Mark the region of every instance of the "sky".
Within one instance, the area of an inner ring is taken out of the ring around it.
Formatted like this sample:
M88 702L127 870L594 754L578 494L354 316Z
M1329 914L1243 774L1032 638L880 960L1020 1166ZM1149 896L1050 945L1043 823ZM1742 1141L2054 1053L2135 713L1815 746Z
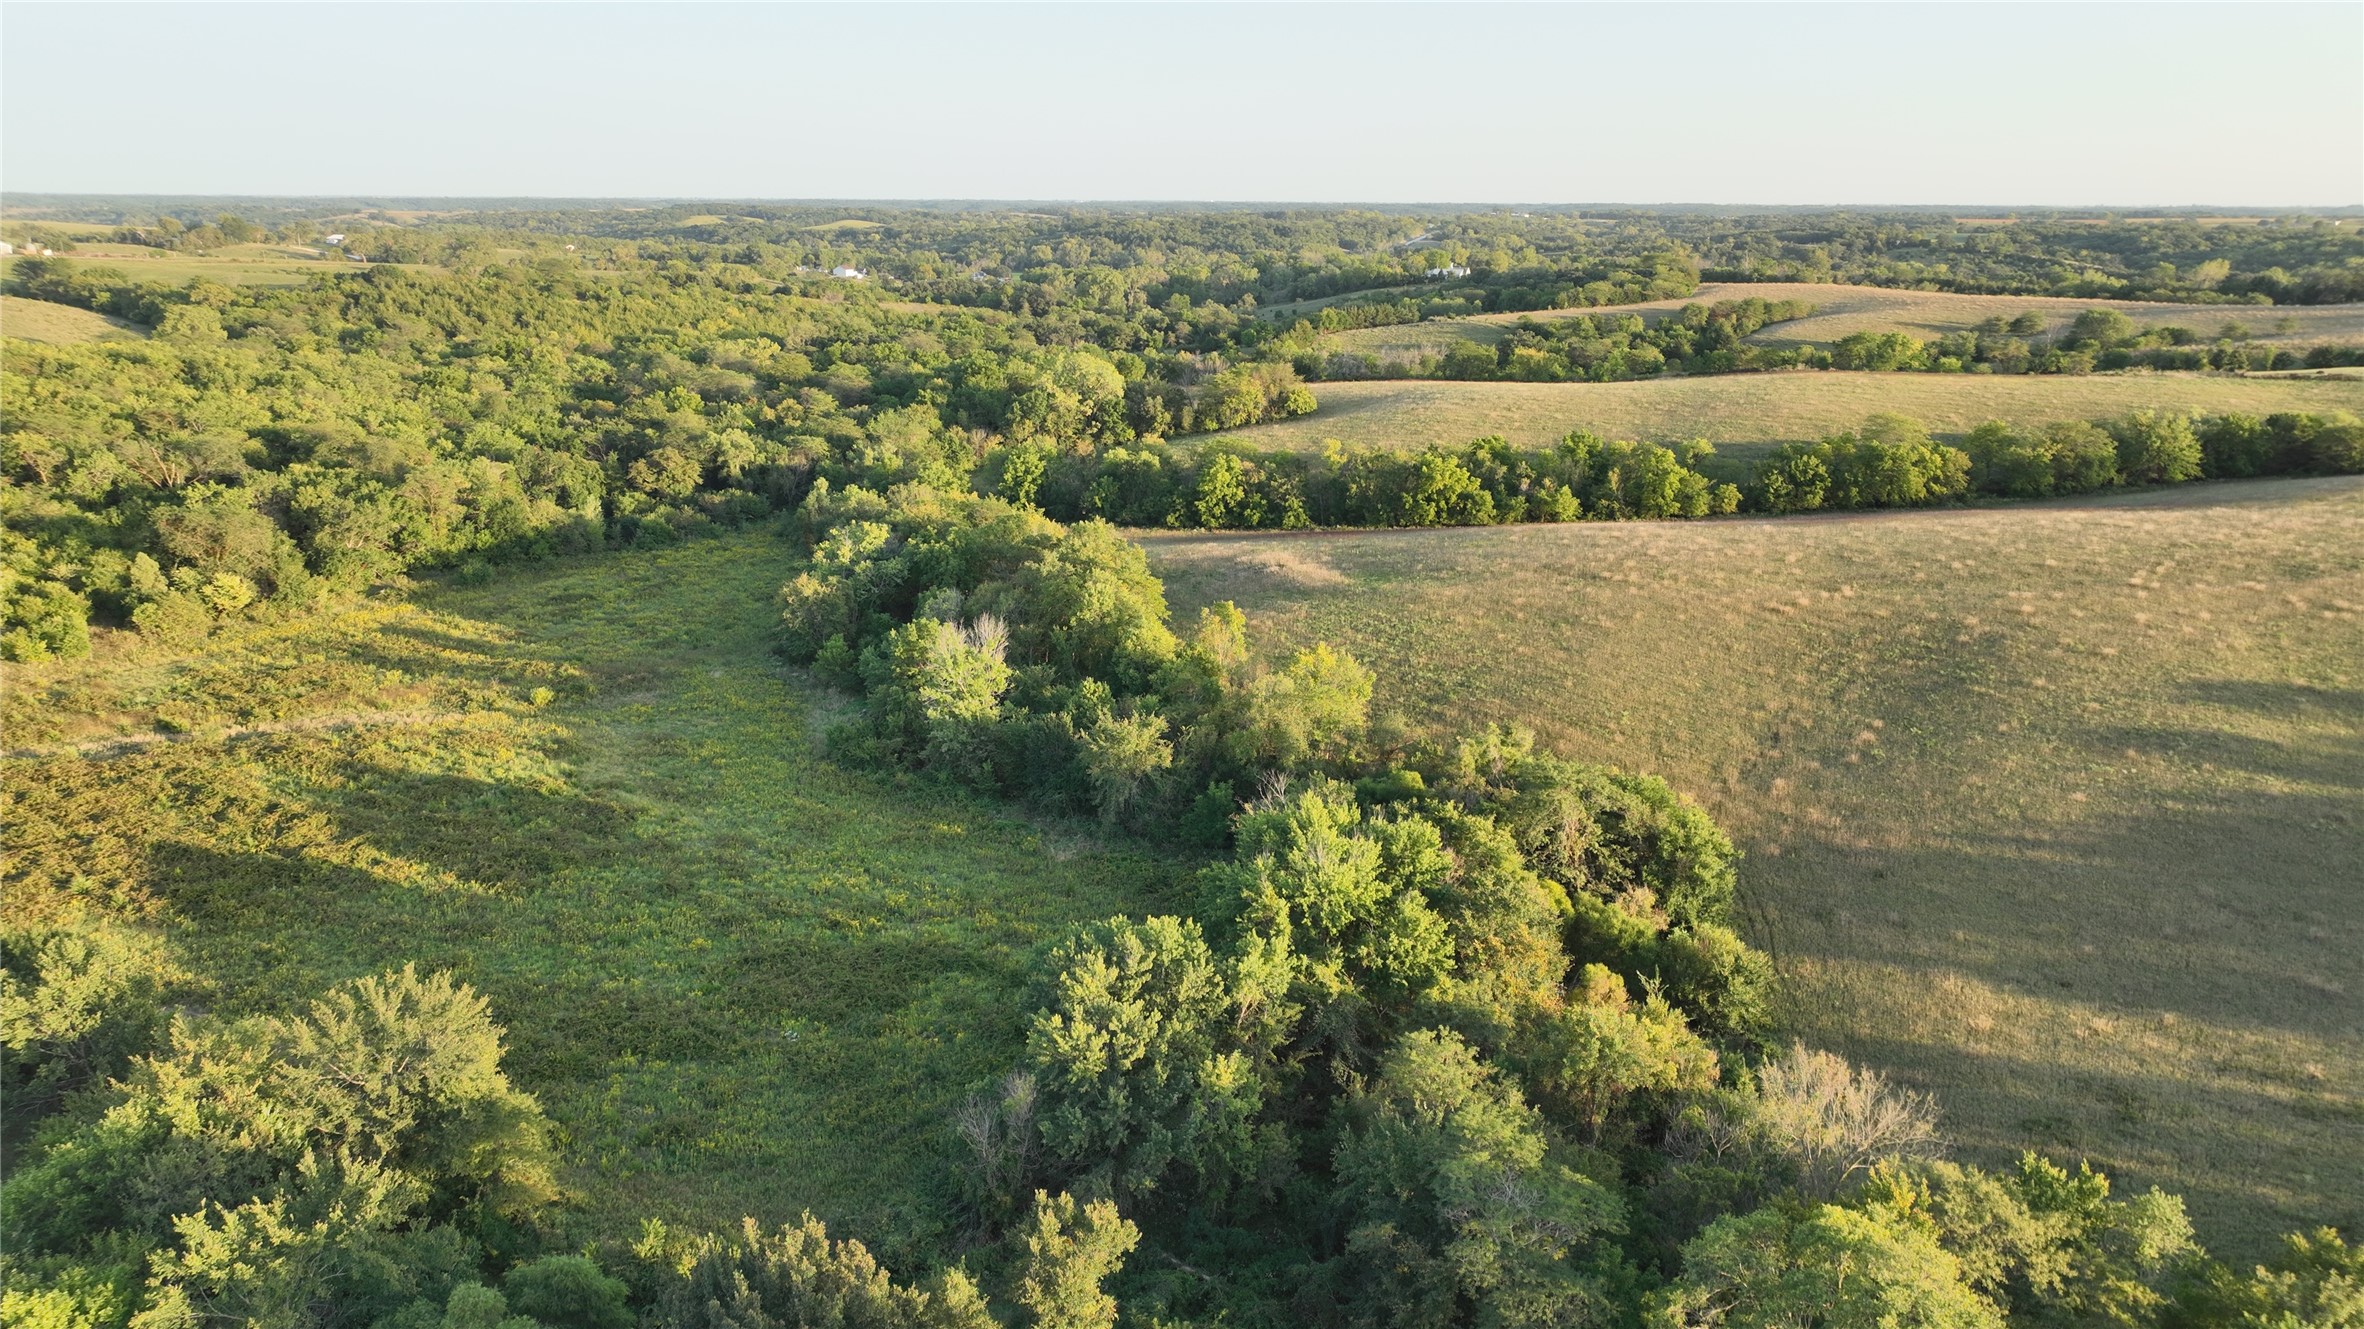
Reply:
M2364 203L2364 4L1268 5L56 5L0 4L0 191L25 192L599 198L1172 200L1372 202L2330 206Z

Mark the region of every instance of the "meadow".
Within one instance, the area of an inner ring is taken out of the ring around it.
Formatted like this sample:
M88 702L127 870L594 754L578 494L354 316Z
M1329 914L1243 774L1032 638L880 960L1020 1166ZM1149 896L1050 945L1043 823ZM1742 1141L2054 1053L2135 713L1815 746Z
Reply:
M78 266L115 268L136 281L179 285L200 278L236 285L297 286L320 274L357 268L361 265L300 246L258 244L232 245L204 254L188 254L139 245L84 242L63 256ZM13 267L22 256L0 259L0 272Z
M562 1221L577 1238L634 1236L642 1216L718 1231L748 1214L774 1225L810 1208L898 1255L932 1247L926 1189L941 1182L943 1122L974 1086L1015 1059L1030 947L1081 920L1176 905L1176 869L1065 828L1016 821L1010 810L850 772L821 757L815 735L835 709L772 656L772 593L796 559L792 545L763 532L651 552L600 556L514 574L495 585L368 603L296 624L239 629L192 655L133 648L120 636L91 661L9 671L0 784L12 840L4 907L15 920L98 900L154 921L193 980L188 1003L227 1012L285 1009L333 982L405 963L453 970L488 994L509 1035L511 1071L560 1124L576 1205Z
M139 340L149 335L147 330L127 321L88 310L16 296L0 295L0 335L54 344L71 344L103 340Z
M2114 416L2140 408L2203 412L2364 411L2364 373L2303 377L2259 377L2146 372L2071 377L1796 371L1669 378L1602 384L1481 383L1410 380L1323 383L1315 386L1320 408L1310 415L1194 439L1233 440L1268 449L1318 451L1334 438L1349 450L1459 447L1478 437L1497 433L1521 447L1548 446L1572 429L1585 428L1613 438L1655 441L1706 440L1741 460L1788 441L1809 440L1859 425L1868 413L1887 411L1912 416L1949 441L1989 418L2025 424Z
M2177 325L2212 340L2227 323L2239 323L2255 342L2293 346L2364 341L2364 305L2263 306L2087 300L2039 296L1972 295L1841 284L1708 282L1692 297L1639 304L1485 315L1335 332L1324 337L1326 349L1374 354L1384 360L1440 355L1461 343L1494 344L1522 318L1543 322L1580 315L1638 313L1649 319L1671 313L1685 305L1756 298L1774 302L1798 300L1818 306L1814 315L1770 326L1747 340L1768 346L1831 345L1849 334L1903 332L1928 341L1949 332L1970 330L1989 317L2010 320L2028 312L2043 316L2043 335L2058 335L2088 308L2105 307L2124 314L2140 329Z
M1560 752L1660 774L1700 798L1748 854L1741 876L1753 939L1776 956L1787 1032L1873 1064L1941 1098L1949 1130L1977 1161L2002 1162L2028 1146L2091 1159L2127 1188L2157 1184L2185 1193L2209 1247L2242 1260L2300 1221L2364 1223L2364 833L2364 480L2227 483L2053 504L1848 517L1261 536L1145 536L1179 613L1231 598L1279 645L1328 640L1372 664L1382 682L1374 704L1439 730L1524 719Z

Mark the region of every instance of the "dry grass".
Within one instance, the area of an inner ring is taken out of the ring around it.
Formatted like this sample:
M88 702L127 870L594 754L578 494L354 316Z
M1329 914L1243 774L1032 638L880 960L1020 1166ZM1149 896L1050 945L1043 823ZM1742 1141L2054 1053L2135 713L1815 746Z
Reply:
M1392 359L1442 353L1461 342L1493 343L1520 317L1546 321L1577 315L1634 312L1649 316L1671 312L1686 304L1750 298L1806 301L1819 307L1814 316L1769 327L1749 340L1768 345L1831 344L1850 333L1902 331L1924 339L1971 328L1989 317L2011 318L2030 311L2045 316L2047 333L2059 333L2086 309L2109 308L2124 313L2140 327L2181 326L2212 339L2227 322L2239 322L2258 341L2287 345L2364 342L2364 304L2297 306L2195 305L2035 297L1967 295L1848 285L1791 283L1704 283L1693 297L1613 307L1484 316L1332 333L1324 344Z
M1940 1096L1950 1132L1974 1158L2003 1161L2025 1146L2090 1158L2127 1184L2184 1191L2211 1246L2237 1260L2264 1253L2275 1233L2306 1223L2364 1220L2364 611L2364 480L2201 485L2076 503L1839 518L1275 536L1148 536L1179 612L1233 597L1279 642L1331 640L1378 670L1381 704L1442 727L1522 719L1560 751L1663 774L1699 797L1737 836L1753 936L1777 956L1793 1031ZM1272 569L1316 562L1342 581L1318 586Z
M101 340L138 340L148 334L136 325L88 310L20 297L0 295L0 336L58 344L70 344Z
M2223 375L2136 373L2070 377L1908 374L1802 371L1593 384L1470 383L1431 381L1342 382L1316 385L1320 408L1308 417L1208 437L1234 438L1266 448L1313 451L1335 438L1351 449L1458 446L1486 434L1501 434L1519 445L1544 446L1579 426L1616 437L1663 440L1703 438L1742 457L1786 441L1810 439L1856 425L1874 411L1896 411L1918 418L1942 435L1959 435L1985 419L2000 418L2031 424L2070 418L2099 418L2142 408L2204 411L2364 411L2364 377L2249 378Z

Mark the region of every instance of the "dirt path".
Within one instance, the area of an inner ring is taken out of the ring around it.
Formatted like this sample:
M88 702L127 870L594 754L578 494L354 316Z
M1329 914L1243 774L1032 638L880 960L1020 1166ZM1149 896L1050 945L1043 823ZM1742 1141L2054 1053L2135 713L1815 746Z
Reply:
M198 732L135 734L87 740L78 743L0 750L0 760L38 760L63 757L103 760L134 754L161 745L204 740L230 742L287 733L334 731L375 726L428 724L469 714L455 711L387 711L337 713Z

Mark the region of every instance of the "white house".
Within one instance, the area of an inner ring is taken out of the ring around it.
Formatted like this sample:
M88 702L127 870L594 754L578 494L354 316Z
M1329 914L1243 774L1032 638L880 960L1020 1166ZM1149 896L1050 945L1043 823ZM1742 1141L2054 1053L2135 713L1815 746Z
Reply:
M335 233L324 236L324 243L331 246L341 246L346 237L341 233Z
M11 244L4 241L0 241L0 255L11 255L15 253L15 247Z
M1427 270L1426 275L1431 278L1463 278L1471 275L1471 270L1468 266L1456 265L1449 265Z
M859 269L848 266L841 265L831 268L830 275L834 278L853 280L857 281L866 279L867 274Z

